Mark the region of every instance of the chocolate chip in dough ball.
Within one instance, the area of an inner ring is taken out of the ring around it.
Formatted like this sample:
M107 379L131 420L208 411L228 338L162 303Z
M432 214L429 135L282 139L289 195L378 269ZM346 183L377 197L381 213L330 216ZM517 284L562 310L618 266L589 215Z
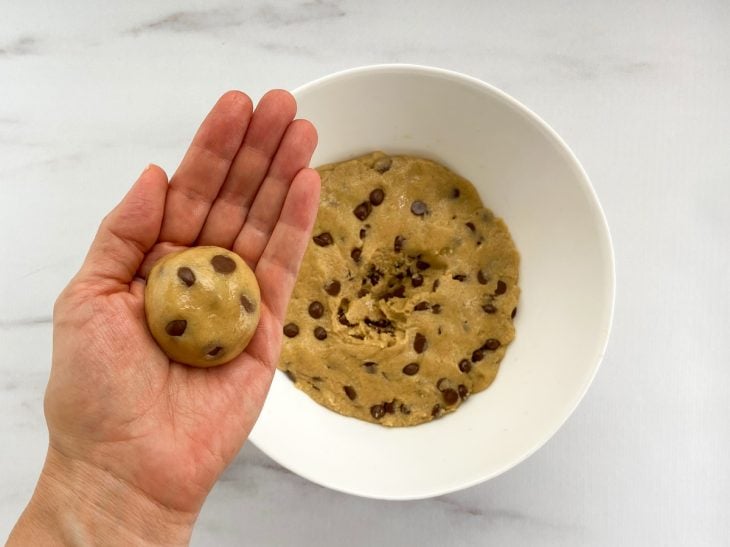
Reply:
M376 160L372 168L379 173L382 174L386 172L391 169L392 163L392 158L386 156L380 158Z
M375 188L377 189L372 190L369 195L369 199L370 203L374 206L379 206L383 201L385 197L385 194L383 190L379 188Z
M166 255L156 263L149 274L145 291L145 314L150 331L162 350L174 361L198 367L216 366L231 360L242 352L255 332L259 320L260 292L254 273L237 254L219 247L204 246Z

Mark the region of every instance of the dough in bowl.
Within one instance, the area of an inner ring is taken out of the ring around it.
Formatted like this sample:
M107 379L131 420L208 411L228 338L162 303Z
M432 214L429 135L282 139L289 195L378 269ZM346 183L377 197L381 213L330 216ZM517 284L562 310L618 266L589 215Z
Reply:
M515 334L513 322L519 295L518 278L519 256L505 223L485 208L472 184L436 162L412 156L391 156L378 152L355 159L321 167L322 191L318 216L283 326L284 346L279 366L310 398L339 413L387 426L407 426L423 423L458 409L471 394L484 390L494 379L504 354Z
M148 277L145 292L145 310L148 326L157 343L172 360L199 367L208 367L223 364L238 356L248 344L258 324L260 311L260 291L255 275L248 266L236 253L219 247L201 246L166 255L155 264Z

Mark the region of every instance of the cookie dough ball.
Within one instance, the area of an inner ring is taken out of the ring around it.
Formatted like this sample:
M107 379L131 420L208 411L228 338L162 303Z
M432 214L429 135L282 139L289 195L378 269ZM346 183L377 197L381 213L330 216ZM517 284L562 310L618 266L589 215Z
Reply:
M148 326L157 343L169 357L175 361L199 367L209 367L226 363L240 354L253 336L260 317L260 291L254 273L238 255L228 250L212 246L202 246L167 255L157 262L148 276L145 294L145 310Z

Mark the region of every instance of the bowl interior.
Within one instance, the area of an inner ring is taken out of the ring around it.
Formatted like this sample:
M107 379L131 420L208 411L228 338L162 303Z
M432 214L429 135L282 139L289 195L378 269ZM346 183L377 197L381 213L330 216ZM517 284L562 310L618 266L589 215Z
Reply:
M453 491L493 477L518 463L546 442L570 415L594 377L608 338L613 306L613 259L608 231L600 206L580 165L557 135L529 111L499 91L473 79L450 72L422 67L388 65L352 70L319 80L296 91L300 116L312 120L319 130L319 146L312 165L345 159L377 149L392 153L412 153L436 159L473 182L486 205L505 220L521 254L521 298L516 319L516 336L490 389L474 396L456 412L433 422L411 428L388 429L338 415L317 405L278 372L261 416L251 435L252 441L272 458L293 471L324 486L359 495L387 499L422 498Z

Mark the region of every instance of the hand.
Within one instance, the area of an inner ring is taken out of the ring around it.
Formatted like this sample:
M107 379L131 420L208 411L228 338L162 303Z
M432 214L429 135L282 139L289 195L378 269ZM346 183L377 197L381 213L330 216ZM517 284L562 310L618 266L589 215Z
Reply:
M117 528L107 539L126 543L115 533L136 534L130 542L185 542L208 491L242 446L260 412L279 358L283 318L315 218L319 199L319 174L307 167L316 144L316 130L307 120L294 120L297 104L288 92L274 90L265 95L253 112L251 100L241 92L230 92L222 96L202 124L169 185L165 173L155 165L147 168L119 205L103 221L80 271L59 297L54 308L53 363L44 405L49 431L49 453L36 493L11 538L21 540L24 521L37 516L54 520L62 537L93 538ZM170 361L157 345L146 327L143 300L145 276L156 259L169 252L193 245L216 245L236 251L255 271L261 290L261 316L258 330L243 354L227 364L207 369L194 368Z

